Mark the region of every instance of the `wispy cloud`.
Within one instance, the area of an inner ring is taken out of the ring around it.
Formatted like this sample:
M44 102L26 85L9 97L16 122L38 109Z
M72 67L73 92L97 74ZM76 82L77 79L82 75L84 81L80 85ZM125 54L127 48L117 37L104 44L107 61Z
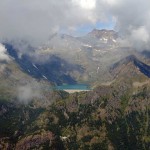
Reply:
M19 85L17 88L17 94L18 100L22 103L26 104L35 98L36 98L40 99L42 94L41 95L42 91L41 93L42 90L40 84L38 82L32 81L33 82L22 85Z
M68 29L68 33L72 29L74 30L80 26L87 25L87 24L95 26L96 22L107 22L107 20L110 20L110 17L115 18L116 26L116 30L122 35L134 46L136 46L136 42L141 49L150 47L150 13L149 9L150 1L146 0L84 0L48 0L43 1L39 0L34 0L30 1L26 0L0 0L0 19L1 23L0 28L0 37L1 41L6 40L16 40L21 39L25 40L29 42L33 45L40 45L44 43L53 33L61 31L64 29ZM138 38L135 36L132 34L138 35Z

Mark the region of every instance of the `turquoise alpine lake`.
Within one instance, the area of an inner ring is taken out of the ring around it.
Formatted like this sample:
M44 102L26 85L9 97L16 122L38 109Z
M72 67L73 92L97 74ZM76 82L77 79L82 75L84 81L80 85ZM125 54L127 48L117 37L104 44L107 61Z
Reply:
M55 89L58 90L91 90L90 86L85 84L76 84L72 85L64 84L65 85L56 86Z

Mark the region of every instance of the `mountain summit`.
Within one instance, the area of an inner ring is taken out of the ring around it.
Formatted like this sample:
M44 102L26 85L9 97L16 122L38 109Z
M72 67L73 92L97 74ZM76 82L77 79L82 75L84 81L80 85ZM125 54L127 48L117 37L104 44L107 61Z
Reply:
M111 38L116 39L118 37L117 32L116 32L113 30L108 30L104 29L100 30L96 29L93 29L92 31L87 34L90 36L92 36L96 38L109 38L110 39Z

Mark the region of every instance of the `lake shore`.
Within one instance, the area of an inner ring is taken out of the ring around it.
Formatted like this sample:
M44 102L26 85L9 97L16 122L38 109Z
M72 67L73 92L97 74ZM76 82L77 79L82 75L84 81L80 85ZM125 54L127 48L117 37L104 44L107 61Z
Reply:
M80 92L85 91L90 91L91 90L89 86L90 85L82 84L78 84L70 85L66 84L64 85L56 86L57 91L58 90L62 90L67 92L70 93Z
M73 89L65 89L63 90L71 94L72 93L80 92L87 91L91 91L89 90L85 90Z

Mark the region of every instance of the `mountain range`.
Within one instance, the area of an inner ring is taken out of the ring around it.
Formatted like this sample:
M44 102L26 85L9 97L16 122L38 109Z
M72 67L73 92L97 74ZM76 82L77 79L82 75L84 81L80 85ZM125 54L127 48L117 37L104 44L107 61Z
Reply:
M150 85L150 59L149 51L137 51L130 47L125 47L121 45L118 33L112 30L99 30L95 29L86 35L81 37L75 37L63 34L55 34L42 46L38 49L30 49L29 53L24 53L21 49L17 49L13 43L3 43L7 50L7 54L12 61L0 61L0 65L4 67L0 71L0 136L0 149L24 150L37 149L41 149L45 150L49 149L60 150L66 149L71 150L83 149L90 150L148 150L150 146ZM54 85L71 84L79 84L85 83L91 86L91 91L86 91L78 92L70 94L66 92L53 89Z
M111 80L111 75L109 72L111 65L122 59L127 56L139 52L134 52L134 50L129 47L121 47L120 43L117 41L118 37L117 32L110 30L99 30L95 29L86 35L82 37L74 37L67 35L61 35L57 34L53 35L45 45L36 50L30 50L30 53L27 54L18 49L15 49L13 45L6 43L5 44L9 55L14 58L21 68L28 74L38 79L45 79L58 85L67 84L84 83L89 84L93 86L97 81L100 82ZM105 73L105 78L104 76Z

